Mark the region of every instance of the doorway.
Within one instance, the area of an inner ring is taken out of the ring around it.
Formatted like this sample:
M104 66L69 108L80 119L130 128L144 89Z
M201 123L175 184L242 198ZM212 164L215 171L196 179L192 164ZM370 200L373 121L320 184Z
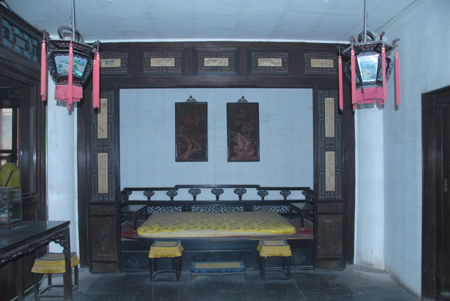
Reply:
M450 258L448 254L450 250L450 135L450 87L422 95L422 130L423 168L422 243L422 297L433 299L450 299Z

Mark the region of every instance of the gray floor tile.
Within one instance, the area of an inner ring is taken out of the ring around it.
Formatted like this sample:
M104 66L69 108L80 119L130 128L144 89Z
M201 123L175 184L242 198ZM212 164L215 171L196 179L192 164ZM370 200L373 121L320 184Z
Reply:
M305 300L309 301L328 300L359 300L357 295L351 288L347 287L348 288L340 288L332 289L334 288L320 289L309 289L301 290L302 295L304 296ZM381 300L383 299L378 299Z
M147 277L146 274L103 274L85 291L90 293L93 292L123 293L128 293L132 292L136 293L140 288L142 284Z
M100 292L92 293L86 292L79 296L80 297L73 299L76 301L132 301L137 293L122 293L104 292Z
M420 299L418 297L408 292L402 288L397 286L389 285L391 286L367 287L363 287L353 288L354 293L355 291L355 296L358 296L357 300L366 301L376 301L380 300L387 301L416 301Z
M345 289L349 287L334 273L317 272L309 271L300 271L302 272L292 273L291 278L300 290L307 289Z

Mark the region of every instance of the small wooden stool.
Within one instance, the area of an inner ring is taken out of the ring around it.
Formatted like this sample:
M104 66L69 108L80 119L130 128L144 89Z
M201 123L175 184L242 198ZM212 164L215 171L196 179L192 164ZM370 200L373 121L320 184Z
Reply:
M155 279L156 274L163 273L175 273L177 281L179 281L181 272L181 259L183 248L180 241L155 241L151 246L149 254L150 262L150 273L151 281L159 281ZM172 270L157 270L157 258L172 258Z
M47 290L50 291L54 287L65 287L62 285L52 285L52 274L60 274L65 273L65 259L63 253L48 253L41 257L36 259L32 268L31 272L34 273L34 290L35 300L39 300L41 297L46 298L55 298L53 297L62 298L66 296L64 291L64 296L44 295ZM72 290L77 290L79 282L78 275L78 269L79 259L74 251L71 255L71 268L74 268L75 279L75 283L72 287ZM41 291L39 291L39 287L38 274L47 274L48 280L48 287Z
M292 254L289 244L284 240L260 240L257 249L259 252L261 257L260 266L260 271L262 279L265 280L265 275L266 271L283 271L287 277L281 279L290 279L290 258ZM282 268L266 268L266 261L268 257L283 257L283 263Z

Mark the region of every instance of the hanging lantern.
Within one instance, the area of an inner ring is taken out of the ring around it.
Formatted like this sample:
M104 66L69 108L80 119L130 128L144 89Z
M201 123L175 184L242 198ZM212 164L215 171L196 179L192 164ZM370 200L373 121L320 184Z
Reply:
M340 46L339 51L344 56L350 57L352 59L346 63L343 71L352 84L352 99L353 109L356 109L358 104L372 104L377 102L382 106L386 100L386 82L392 72L393 66L392 60L388 57L391 51L396 48L398 39L394 40L391 44L385 44L383 40L384 32L377 41L373 33L366 31L366 37L364 37L364 31L358 37L357 43L352 36L350 39L351 43L350 47L344 49ZM397 106L399 103L399 86L398 84L397 99ZM342 92L342 85L340 81L340 89Z
M98 41L91 45L84 44L83 36L76 29L74 38L70 40L63 40L65 30L73 31L71 27L66 26L62 26L58 29L58 33L61 40L54 40L48 39L48 48L47 63L50 74L56 86L55 95L55 99L67 103L68 110L73 102L79 102L83 95L83 86L93 69L93 53L97 52ZM98 87L98 82L93 84Z
M94 108L99 108L99 85L100 69L99 40L92 45L84 44L84 40L82 36L76 28L75 11L75 0L72 0L72 26L59 26L58 33L61 40L51 40L47 32L44 31L41 53L41 98L44 102L47 97L47 65L51 76L56 86L55 95L55 99L67 103L67 109L69 110L73 102L79 102L83 96L83 85L94 68L93 83L93 104ZM70 40L65 40L65 31L70 36ZM92 56L96 53L94 60ZM48 45L48 53L46 56L47 50Z

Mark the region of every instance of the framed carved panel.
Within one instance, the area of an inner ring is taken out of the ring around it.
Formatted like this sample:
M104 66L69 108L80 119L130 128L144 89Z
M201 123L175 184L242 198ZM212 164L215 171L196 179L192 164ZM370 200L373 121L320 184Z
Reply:
M253 74L263 75L264 74L272 75L277 74L281 75L284 74L290 74L288 62L289 56L289 52L273 51L250 51L250 56L249 60L250 64L250 73Z
M304 55L305 64L304 65L305 67L304 74L313 75L333 75L333 76L337 75L337 58L336 54L332 53L314 52L306 52Z
M125 76L130 75L130 62L128 52L100 52L101 64L101 76Z
M176 142L175 141L176 148L176 162L204 161L208 161L207 127L207 102L179 102L175 104L175 126L176 134L175 132Z
M183 56L183 49L159 49L161 50L143 51L142 57L142 75L157 76L184 75L184 70L182 62Z
M195 49L195 75L218 74L222 74L233 75L238 74L239 67L239 61L238 56L237 49L216 49L212 50L206 49Z
M227 128L228 162L260 162L259 133L259 103L239 102L237 103L227 103Z

